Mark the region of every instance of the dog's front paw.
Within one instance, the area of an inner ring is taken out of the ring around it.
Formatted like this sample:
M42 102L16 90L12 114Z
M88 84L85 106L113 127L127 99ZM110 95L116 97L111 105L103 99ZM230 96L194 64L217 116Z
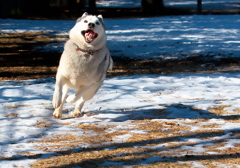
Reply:
M58 108L59 107L61 102L59 101L54 100L53 99L52 104L54 108Z
M77 111L72 112L70 113L70 117L82 117L83 116L83 112Z
M69 103L75 103L76 102L75 98L76 100L76 96L75 95L71 95L67 97L66 102Z
M56 118L61 118L62 116L62 112L59 111L59 109L55 109L54 113L53 111L53 116Z

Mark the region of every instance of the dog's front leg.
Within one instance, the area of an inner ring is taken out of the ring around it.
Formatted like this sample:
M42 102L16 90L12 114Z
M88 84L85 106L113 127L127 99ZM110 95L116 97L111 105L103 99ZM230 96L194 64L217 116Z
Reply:
M62 88L61 84L59 88L57 85L54 93L53 101L53 105L55 109L53 115L53 116L57 118L61 118L62 116L62 109L67 96L67 94L69 90L68 86L66 85L65 84Z
M52 102L52 104L55 109L59 107L61 103L62 97L62 85L58 83L56 83L54 92Z

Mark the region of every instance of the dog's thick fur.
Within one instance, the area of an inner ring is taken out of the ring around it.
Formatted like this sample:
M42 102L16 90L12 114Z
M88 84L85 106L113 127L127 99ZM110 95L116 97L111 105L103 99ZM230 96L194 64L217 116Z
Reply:
M69 35L69 39L66 43L60 61L56 77L56 81L55 90L53 96L52 104L55 109L53 116L57 118L62 118L62 110L65 100L70 103L78 101L71 117L82 116L82 108L85 102L93 97L100 87L104 80L106 76L107 70L112 67L112 59L109 51L106 45L106 40L105 27L103 23L103 19L101 15L95 16L84 13L77 21L74 27L70 31ZM77 90L75 94L71 95L66 99L69 89Z

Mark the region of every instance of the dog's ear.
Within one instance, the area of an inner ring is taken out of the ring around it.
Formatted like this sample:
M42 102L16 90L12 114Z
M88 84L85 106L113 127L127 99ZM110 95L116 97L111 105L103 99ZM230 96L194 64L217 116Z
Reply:
M84 13L83 14L83 15L77 19L76 23L80 22L81 21L83 17L88 16L88 13L86 12Z
M101 23L104 29L106 29L105 26L105 24L104 24L102 15L98 15L97 17Z
M88 13L86 12L84 13L83 13L82 17L84 17L88 15Z
M99 15L97 16L100 21L101 19L101 22L103 22L103 18L102 15Z

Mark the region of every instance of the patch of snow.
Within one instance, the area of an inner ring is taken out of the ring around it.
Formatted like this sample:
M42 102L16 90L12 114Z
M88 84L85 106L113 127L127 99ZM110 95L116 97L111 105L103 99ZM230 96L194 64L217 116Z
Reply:
M1 99L1 132L0 136L1 142L0 146L1 156L6 157L17 157L17 153L26 152L38 153L41 151L34 148L35 143L28 143L42 138L47 135L54 135L68 133L80 135L87 131L82 130L70 125L61 126L61 123L70 122L74 125L92 123L92 122L106 124L119 124L119 127L113 128L117 131L121 126L125 127L133 120L151 116L157 120L162 119L163 122L169 119L181 125L181 121L187 121L191 119L210 118L209 123L212 124L216 123L220 124L219 128L225 130L227 134L223 136L215 136L210 139L209 144L213 140L226 140L226 147L235 146L234 142L239 143L235 138L230 136L230 132L240 128L239 123L228 123L206 110L197 110L199 111L190 110L194 107L201 107L207 109L210 107L219 105L214 100L221 98L226 98L226 104L231 105L232 109L239 108L235 101L240 101L239 96L233 93L239 92L239 74L235 73L218 73L214 74L185 74L165 76L157 76L153 75L143 76L119 77L106 79L102 87L92 100L86 103L84 109L96 113L91 116L84 115L83 118L69 119L69 121L54 119L52 116L52 110L51 100L54 84L54 80L47 79L43 80L20 81L16 82L12 81L0 81ZM185 140L189 142L198 142L201 144L190 147L185 145L193 151L203 151L206 144L199 139L194 138ZM146 133L142 130L135 130L128 134L116 137L116 141L125 142L132 134ZM51 120L54 125L49 128L39 128L35 127L40 121L44 121L46 117ZM153 115L151 111L157 110L162 105L166 112L159 116ZM65 108L70 111L74 108L74 104L66 104ZM15 112L18 115L12 119L7 116ZM82 143L79 147L84 148L90 145ZM193 127L191 131L200 129L200 126ZM6 160L0 164L2 165L10 164ZM156 94L156 92L169 93L167 94ZM9 106L17 106L14 108L9 108ZM158 145L156 148L163 147ZM100 111L98 107L102 107ZM185 119L180 121L177 119ZM128 102L123 104L122 102Z
M234 134L240 127L239 123L228 122L225 118L233 114L237 120L240 116L235 110L240 108L240 98L238 94L240 90L240 73L215 73L213 74L187 74L165 75L144 75L124 77L118 77L106 79L96 96L85 104L84 111L94 113L90 116L86 113L83 117L61 120L53 118L52 114L53 110L51 103L55 80L50 78L36 80L14 81L0 81L0 156L7 159L0 161L0 167L14 167L18 166L27 167L37 160L24 158L20 153L28 152L36 154L42 154L42 159L57 155L57 153L50 153L36 148L38 140L42 140L46 137L62 134L81 135L88 134L97 135L94 131L77 128L76 125L85 124L116 125L108 132L121 131L122 127L130 132L117 137L116 142L126 142L130 136L136 134L146 134L148 130L130 130L135 127L134 120L150 119L161 122L172 122L181 126L192 125L188 132L180 131L179 133L197 132L204 126L217 124L217 129L225 131L218 135L212 134L208 140L204 140L197 136L193 137L184 137L177 139L183 142L198 144L181 146L179 148L200 152L206 152L204 147L213 144L217 141L224 141L226 145L218 149L222 150L239 145L240 141ZM112 55L147 59L151 58L158 59L184 59L190 56L202 57L202 55L208 55L203 59L212 59L226 57L239 57L240 50L239 41L239 24L240 20L237 15L199 15L195 16L169 16L149 18L105 20L107 28L108 42ZM0 19L1 33L27 32L32 31L54 34L61 34L66 35L76 21L53 21ZM228 113L222 116L211 113L208 108L228 105L225 109ZM170 160L171 158L160 158L156 156L147 158L139 163L145 165L155 162ZM168 141L148 148L164 150L160 153L168 152L172 150L164 151L169 145ZM63 43L47 45L46 50L55 48L54 52L62 52ZM65 103L64 108L64 118L73 110L74 104ZM77 152L92 145L87 143L82 143L73 151ZM128 166L121 162L105 162L104 165L109 166L121 165ZM195 119L210 119L202 124L194 125ZM110 145L116 141L111 142L105 142L106 150L116 148ZM133 145L136 149L142 146L146 148L145 144ZM38 127L45 120L49 125ZM166 125L162 131L169 131L170 126ZM199 162L195 161L191 164L200 167ZM169 143L179 143L177 140ZM156 114L159 109L162 113ZM66 147L60 150L68 150Z

